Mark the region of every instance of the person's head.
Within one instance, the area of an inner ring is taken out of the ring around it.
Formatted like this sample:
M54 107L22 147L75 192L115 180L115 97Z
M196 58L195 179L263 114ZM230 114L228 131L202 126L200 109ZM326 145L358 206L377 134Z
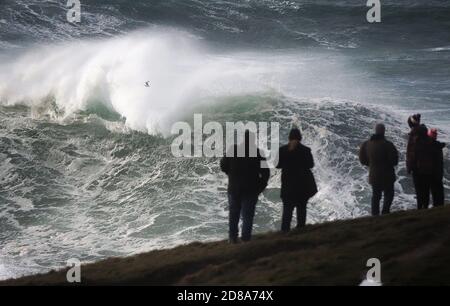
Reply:
M379 124L376 124L375 129L375 135L380 136L384 136L385 134L385 125L381 123L377 123Z
M408 124L410 128L417 127L420 125L421 119L421 114L417 114L410 116L408 119Z
M437 129L433 128L431 129L429 129L428 132L428 136L433 139L436 140L437 140L438 133Z
M288 147L289 151L293 151L296 147L297 148L300 143L302 139L302 135L299 129L297 128L292 128L289 134L289 138L288 136L289 142Z
M289 134L289 138L288 136L289 141L296 141L301 142L302 138L302 135L299 129L297 128L292 128Z

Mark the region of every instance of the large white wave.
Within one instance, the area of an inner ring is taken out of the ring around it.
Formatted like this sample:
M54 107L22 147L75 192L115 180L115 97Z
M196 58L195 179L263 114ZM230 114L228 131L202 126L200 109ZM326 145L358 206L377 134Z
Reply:
M100 104L122 115L130 128L147 131L151 133L167 133L170 123L189 105L210 96L237 95L267 91L277 91L284 94L323 96L335 95L341 93L341 97L352 98L359 87L349 78L348 71L333 59L326 61L308 58L306 54L293 53L288 55L265 52L214 52L204 46L200 38L172 29L140 31L111 39L72 42L56 45L35 47L23 54L15 56L7 56L2 60L0 74L0 100L3 105L23 104L33 106L52 101L65 117L77 111L90 109L94 105ZM151 83L149 87L144 86L147 81Z
M263 66L252 63L244 63L225 57L213 57L204 50L198 40L187 34L173 31L161 33L146 31L108 40L75 42L53 46L39 47L7 63L0 74L0 95L3 104L11 105L15 104L38 105L50 99L67 115L79 110L88 109L91 105L100 103L123 116L131 128L143 130L153 133L163 129L167 119L172 113L182 111L184 103L205 95L244 92L259 90L258 79L267 69ZM150 87L143 86L149 80Z

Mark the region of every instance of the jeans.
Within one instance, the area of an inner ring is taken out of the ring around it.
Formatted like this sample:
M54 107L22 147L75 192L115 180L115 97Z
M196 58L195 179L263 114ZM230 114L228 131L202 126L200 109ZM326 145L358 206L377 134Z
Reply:
M383 192L384 194L384 198L383 205L382 214L388 214L390 213L390 209L393 201L394 195L394 184L391 185L386 187L372 186L372 192L373 190L371 206L372 214L374 216L378 216L380 213L380 202Z
M229 207L229 238L231 242L237 242L238 236L238 229L240 217L242 217L242 221L243 220L241 237L242 241L250 241L251 239L256 204L258 200L258 194L238 194L228 193Z
M303 201L299 201L301 202L293 204L291 203L283 202L283 207L282 220L281 231L286 232L290 231L292 218L293 216L293 210L296 209L297 217L297 228L299 228L304 227L306 223L307 205L307 200Z

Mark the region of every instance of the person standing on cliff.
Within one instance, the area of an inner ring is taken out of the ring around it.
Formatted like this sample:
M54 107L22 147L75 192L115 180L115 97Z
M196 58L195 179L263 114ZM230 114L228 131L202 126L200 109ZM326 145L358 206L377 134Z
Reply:
M297 217L297 228L304 227L306 223L307 211L307 206L308 200L318 192L316 184L313 174L311 170L314 166L314 161L310 148L302 144L302 135L299 129L295 128L289 132L289 143L279 149L279 159L277 167L282 170L281 183L281 196L283 204L282 222L281 229L284 233L290 231L292 218L294 209L296 209Z
M395 167L398 163L398 152L393 143L385 139L385 126L382 124L377 124L375 128L375 134L371 136L370 140L363 143L359 152L359 159L362 164L369 167L369 182L372 188L371 212L373 216L378 216L380 213L380 201L383 194L384 194L384 201L382 210L382 214L386 214L390 213L390 209L394 198L394 184L396 180Z
M437 140L438 134L437 129L433 129L428 130L428 135L431 139L432 150L433 158L432 156L433 164L433 169L431 179L431 192L433 200L433 207L444 206L444 199L443 172L444 161L443 154L443 150L447 144L441 142Z
M415 165L415 152L416 152L415 148L416 142L418 138L419 131L421 124L421 114L417 114L410 116L407 121L408 124L410 128L411 129L409 134L408 135L408 139L406 157L406 163L407 173L410 174L415 170L414 163Z
M423 124L421 124L421 114L416 114L409 117L407 122L411 130L408 136L408 140L406 156L406 163L407 173L412 175L415 191L416 192L417 208L422 209L428 208L431 188L431 178L433 171L433 154L432 141L428 135L428 128Z
M414 144L412 147L412 154L407 156L409 168L407 173L412 173L414 185L416 193L417 205L417 209L426 209L429 207L431 188L433 177L436 170L436 160L435 147L433 144L433 140L428 134L428 128L422 124L416 128L414 140Z
M227 174L228 178L229 225L229 242L234 244L238 242L238 228L241 215L243 220L241 239L244 243L251 240L255 210L259 194L263 192L267 185L270 174L270 169L262 167L262 163L265 159L261 154L259 148L257 148L254 133L247 130L245 133L245 139L243 143L230 147L227 152L226 156L221 159L220 164L221 170Z

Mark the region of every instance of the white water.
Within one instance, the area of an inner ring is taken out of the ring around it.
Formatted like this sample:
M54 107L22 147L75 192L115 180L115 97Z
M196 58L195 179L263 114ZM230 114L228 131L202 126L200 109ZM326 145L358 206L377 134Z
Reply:
M265 67L250 63L244 64L225 58L213 58L205 52L201 52L201 47L196 39L186 34L172 31L162 34L154 32L143 32L131 34L123 37L100 41L87 41L48 47L40 47L7 64L0 74L0 95L3 104L12 105L16 104L37 105L52 97L58 107L67 115L80 110L86 110L93 104L100 103L125 117L129 127L154 133L163 129L170 114L180 111L184 103L204 95L220 93L225 94L231 90L235 93L262 90L257 77L267 72ZM151 87L143 86L146 81L150 81Z
M214 53L204 46L200 39L189 34L171 29L159 29L142 31L115 38L95 41L81 41L49 46L38 46L19 56L7 56L2 60L0 74L0 100L3 105L25 104L31 106L49 105L54 102L65 118L75 112L101 105L123 116L128 127L154 134L159 132L166 134L170 129L170 124L191 104L208 97L219 97L275 91L281 94L305 97L316 97L338 96L358 100L368 89L340 60L315 58L313 54L301 53L282 54L256 53ZM149 80L150 87L143 86Z

